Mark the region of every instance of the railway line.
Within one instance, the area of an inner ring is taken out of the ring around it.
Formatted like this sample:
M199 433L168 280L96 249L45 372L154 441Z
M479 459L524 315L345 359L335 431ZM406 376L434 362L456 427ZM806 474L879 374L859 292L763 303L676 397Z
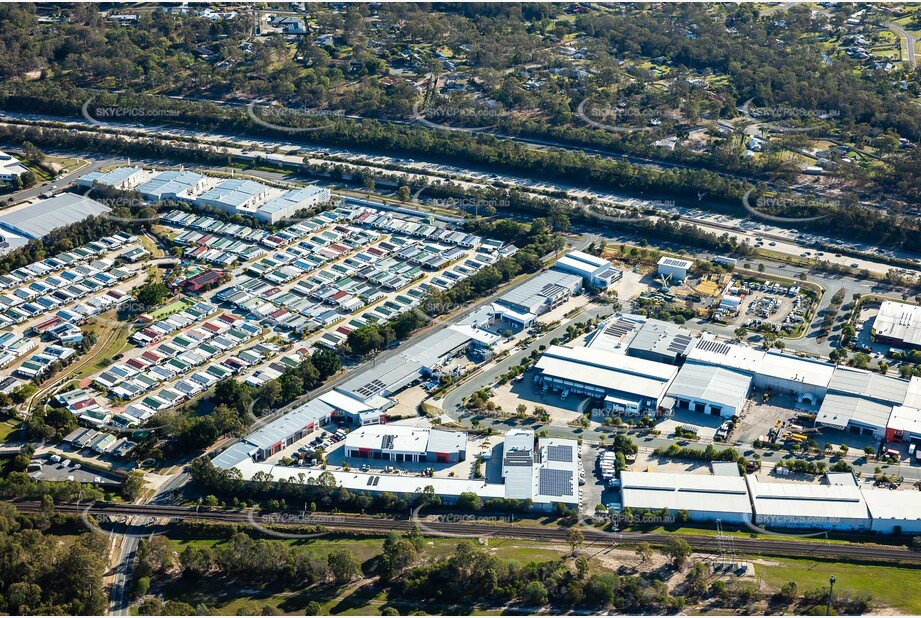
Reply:
M735 554L751 558L761 556L803 557L819 560L838 560L854 562L896 564L921 567L921 554L903 546L885 545L869 542L834 542L776 538L752 538L735 536L731 539ZM241 511L214 510L191 507L149 504L122 504L97 502L92 504L59 504L54 508L65 514L122 517L145 517L152 520L165 519L173 523L186 520L197 520L253 526L263 516L249 510ZM423 523L427 534L463 537L496 537L566 543L569 528L559 527L467 522L451 523L423 520L417 523ZM341 515L334 518L324 515L297 515L295 523L300 526L321 526L326 530L386 534L393 530L407 531L417 522L408 516L386 517ZM609 532L586 526L581 527L588 545L648 542L660 546L675 535L683 538L698 552L719 552L719 542L716 536L634 532ZM13 502L22 512L39 512L40 504L35 502ZM286 526L273 516L264 518L264 525L279 528Z

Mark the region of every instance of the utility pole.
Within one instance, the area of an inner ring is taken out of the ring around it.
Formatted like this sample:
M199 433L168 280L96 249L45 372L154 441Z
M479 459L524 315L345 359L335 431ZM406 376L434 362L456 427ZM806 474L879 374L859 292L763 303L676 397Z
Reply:
M836 580L835 576L831 576L829 580L830 582L830 586L826 610L826 616L830 616L831 607L833 591L833 587Z

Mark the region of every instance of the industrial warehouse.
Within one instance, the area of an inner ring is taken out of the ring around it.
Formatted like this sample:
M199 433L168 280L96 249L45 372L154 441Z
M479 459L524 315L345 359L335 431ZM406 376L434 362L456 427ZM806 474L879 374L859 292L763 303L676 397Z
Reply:
M866 531L884 534L903 533L912 534L921 532L921 492L886 490L859 485L851 473L831 473L826 475L824 483L764 481L754 474L742 475L736 470L735 474L716 473L712 474L641 472L623 472L621 476L622 507L634 510L668 511L673 514L683 510L691 521L743 525L750 524L767 529Z
M214 208L230 215L242 215L268 223L276 223L292 217L299 211L312 209L330 200L330 189L313 185L297 189L287 190L269 186L252 180L238 178L220 179L181 169L163 171L142 169L135 167L121 167L105 172L94 172L85 175L77 181L77 188L91 189L97 186L137 192L147 201L173 200L187 202L195 206Z
M0 231L8 244L7 248L13 248L24 245L30 240L42 238L55 230L78 222L93 216L101 216L111 211L108 207L92 199L72 193L62 193L53 197L7 210L0 217Z
M873 336L876 342L892 346L896 348L915 350L921 349L921 306L895 302L886 300L882 302L873 324Z
M887 440L921 444L921 378L903 379L772 350L767 351L720 341L706 334L695 337L682 327L637 315L616 314L600 325L587 341L586 347L549 346L535 366L534 382L548 392L591 397L604 405L592 409L598 417L610 413L660 415L682 410L729 418L742 414L752 389L792 396L800 409L816 411L815 425Z
M283 427L264 428L216 456L211 462L218 468L238 470L247 481L260 473L276 480L286 479L292 482L310 482L324 472L331 474L337 486L351 491L371 494L390 493L412 499L430 485L445 504L453 504L462 494L473 493L484 499L508 499L525 501L538 511L551 511L559 503L571 509L580 505L581 450L577 440L536 437L534 431L518 430L509 432L501 448L503 465L501 478L492 480L462 478L451 476L419 476L401 469L401 465L424 463L445 465L465 461L468 437L464 433L393 425L361 428L349 433L345 441L346 456L356 464L375 459L391 462L396 469L387 474L339 469L302 468L264 462L259 455L269 448L278 453L270 444L289 446L306 435L303 423L311 430L323 419L324 407L311 407L311 403L283 418L295 417Z

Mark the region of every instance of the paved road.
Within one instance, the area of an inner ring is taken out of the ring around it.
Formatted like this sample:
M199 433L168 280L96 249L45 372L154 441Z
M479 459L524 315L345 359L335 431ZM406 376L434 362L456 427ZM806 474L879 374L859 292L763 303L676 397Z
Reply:
M80 177L84 175L100 169L122 163L122 159L109 157L103 158L81 155L81 158L90 159L89 164L75 169L57 178L49 183L41 184L4 196L3 200L12 199L14 205L27 200L35 198L46 192L49 184L55 184L61 189L75 182ZM47 154L57 154L52 151L48 151Z
M913 68L917 67L915 48L915 41L912 34L898 25L893 23L887 23L886 26L888 28L898 35L905 38L907 43L907 62L910 67Z

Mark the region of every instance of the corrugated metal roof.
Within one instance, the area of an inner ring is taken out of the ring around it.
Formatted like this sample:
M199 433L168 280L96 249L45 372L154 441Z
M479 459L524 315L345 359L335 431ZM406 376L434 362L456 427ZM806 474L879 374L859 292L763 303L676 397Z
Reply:
M43 237L54 230L83 220L92 216L97 216L110 212L109 208L96 201L86 197L71 193L62 193L53 197L15 211L0 215L0 227L7 228L26 237L35 239Z
M668 396L700 400L731 407L738 411L742 409L751 384L751 376L724 368L694 364L685 364L680 370L668 390Z

